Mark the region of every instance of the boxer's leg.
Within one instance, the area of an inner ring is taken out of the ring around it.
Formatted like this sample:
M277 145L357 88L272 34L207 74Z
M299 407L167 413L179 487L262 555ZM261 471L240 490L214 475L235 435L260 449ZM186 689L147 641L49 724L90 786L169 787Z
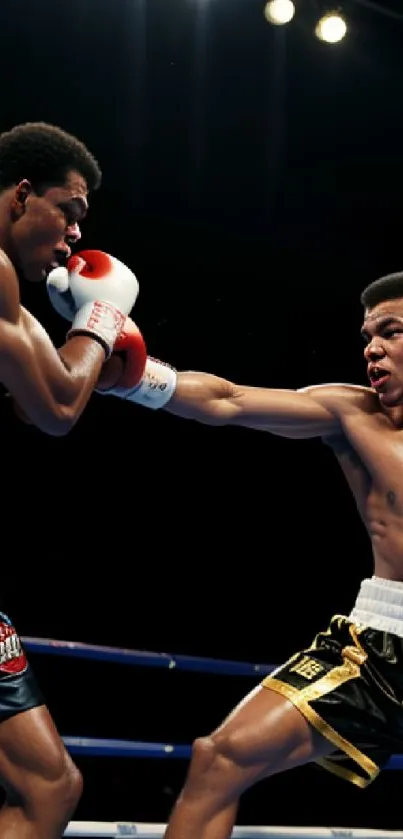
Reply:
M0 724L0 779L6 790L6 803L0 811L0 839L60 839L78 803L82 789L81 776L65 749L47 709L43 705L16 715Z
M239 795L262 778L306 763L331 752L334 747L313 730L299 711L285 698L271 691L259 686L237 707L223 724L208 737L195 740L189 772L182 792L174 807L165 836L169 839L226 839L230 836L236 817Z
M7 616L0 612L0 782L6 791L6 803L0 811L0 839L60 839L81 795L82 785L81 775L69 757L48 711L15 629Z
M379 753L382 731L377 732L377 702L385 703L383 687L369 688L367 679L360 674L369 654L365 648L365 639L347 619L335 616L327 630L316 637L311 647L296 654L269 676L238 705L218 729L209 736L195 741L189 771L182 791L171 815L165 839L229 839L236 815L239 796L259 780L295 767L314 761L363 788L376 777L387 755ZM368 707L374 707L371 736L368 729ZM383 636L378 643L382 650Z

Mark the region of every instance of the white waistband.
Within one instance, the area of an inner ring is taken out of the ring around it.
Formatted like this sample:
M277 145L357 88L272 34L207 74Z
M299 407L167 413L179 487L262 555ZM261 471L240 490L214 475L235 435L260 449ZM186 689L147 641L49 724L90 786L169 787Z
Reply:
M403 638L403 583L372 576L374 577L363 580L353 609L349 617L356 623L391 633Z

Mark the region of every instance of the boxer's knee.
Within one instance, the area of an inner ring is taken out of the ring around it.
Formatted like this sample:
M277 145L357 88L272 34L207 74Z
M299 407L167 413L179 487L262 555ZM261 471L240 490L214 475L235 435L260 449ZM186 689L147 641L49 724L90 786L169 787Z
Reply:
M56 822L67 822L75 811L81 797L83 789L83 780L81 772L66 753L58 771L47 777L39 775L33 777L31 783L27 783L19 792L20 805L30 819L38 821L52 822L52 814ZM15 806L17 802L12 794L8 801Z
M75 810L81 797L83 789L83 780L81 772L68 755L66 753L63 767L59 777L53 780L48 786L45 793L50 802L54 800L59 811L69 817Z
M57 784L57 792L59 800L64 812L69 816L74 812L81 798L83 790L83 777L80 771L67 754L64 769L60 778Z
M197 795L208 793L210 796L228 801L238 793L240 769L240 764L237 754L236 743L230 735L213 735L196 739L192 746L191 762L186 785L186 791L189 795L193 793Z
M203 775L210 772L216 763L218 756L218 750L215 742L213 736L199 737L192 743L191 762L191 769L195 775Z

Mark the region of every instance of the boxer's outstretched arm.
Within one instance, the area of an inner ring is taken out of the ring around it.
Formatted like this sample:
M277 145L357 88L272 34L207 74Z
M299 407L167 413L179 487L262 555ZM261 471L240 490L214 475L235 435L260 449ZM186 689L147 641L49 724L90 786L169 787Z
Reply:
M178 372L175 391L165 408L169 412L186 418L213 425L234 425L263 430L289 438L306 438L323 436L336 432L340 432L343 412L358 408L364 392L367 399L366 389L345 385L325 385L299 390L275 389L241 386L209 374L192 372Z
M105 351L98 342L89 337L75 336L58 353L46 333L32 317L20 306L18 283L13 267L2 257L0 263L0 380L28 419L43 432L57 436L66 434L76 422L92 393L105 357Z
M327 437L342 432L344 420L352 413L361 415L379 411L379 404L372 389L351 385L320 385L298 390L284 389L272 389L237 385L232 382L207 373L190 371L178 372L169 365L151 357L147 357L141 382L137 378L130 384L123 382L122 370L130 368L127 359L132 353L134 360L138 351L138 328L128 317L118 342L125 336L120 348L126 353L126 362L120 360L118 365L106 365L98 389L103 392L155 410L162 409L181 417L212 425L235 425L268 431L278 435L293 438Z

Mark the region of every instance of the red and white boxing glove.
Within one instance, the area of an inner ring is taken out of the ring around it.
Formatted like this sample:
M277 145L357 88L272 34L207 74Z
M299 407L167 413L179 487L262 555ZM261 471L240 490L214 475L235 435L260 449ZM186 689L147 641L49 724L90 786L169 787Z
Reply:
M113 368L114 358L107 362L99 380L96 391L105 395L113 395L155 410L164 407L175 391L177 375L175 370L168 365L147 356L147 352L144 341L138 328L131 319L127 318L125 324L115 345L115 352L123 354L123 369L118 370L119 379L115 379L116 372ZM109 382L112 377L115 382L110 387Z
M139 294L139 283L131 270L117 259L101 251L87 250L70 257L66 268L62 267L52 270L47 279L47 291L53 307L65 318L73 322L67 337L79 334L90 335L101 342L109 358L127 317L133 307Z

